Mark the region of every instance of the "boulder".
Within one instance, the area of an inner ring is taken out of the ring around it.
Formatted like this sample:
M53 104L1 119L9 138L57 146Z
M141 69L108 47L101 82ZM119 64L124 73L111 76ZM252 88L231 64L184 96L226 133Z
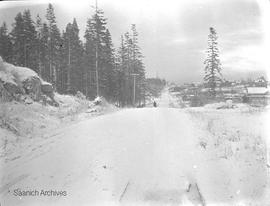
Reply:
M32 76L26 79L22 82L23 86L24 89L26 94L30 96L33 100L38 101L41 99L41 80L36 76Z
M54 92L54 90L53 85L45 81L42 81L41 84L41 92L45 95L50 98L51 102L48 102L45 97L45 100L43 97L43 102L44 100L46 101L50 104L52 104L54 106L59 106L59 103L55 100L54 95L55 97Z
M8 63L4 62L0 56L0 95L1 99L5 99L5 101L18 100L19 102L19 97L25 94L33 100L36 101L45 100L44 95L50 98L52 105L58 106L59 104L55 101L54 96L54 90L53 85L49 83L44 81L40 78L36 72L29 68L16 66ZM23 99L25 98L20 98Z
M52 84L48 83L49 82L42 81L41 85L41 89L42 93L46 94L50 94L54 92L54 88L53 88Z

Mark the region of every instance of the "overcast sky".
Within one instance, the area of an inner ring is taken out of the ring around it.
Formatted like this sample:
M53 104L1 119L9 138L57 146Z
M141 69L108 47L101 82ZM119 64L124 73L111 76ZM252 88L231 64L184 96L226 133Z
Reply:
M202 80L204 66L203 62L205 58L205 51L207 47L207 36L209 32L209 27L214 27L218 33L219 39L218 38L223 74L226 79L239 79L248 77L256 77L264 73L269 65L265 47L265 41L266 31L264 23L266 21L264 9L265 5L258 4L259 1L253 0L110 0L98 0L99 7L103 9L108 20L108 26L112 34L114 45L118 47L120 40L120 35L129 29L131 24L136 23L139 34L139 41L145 58L146 72L148 77L158 76L179 83ZM74 16L76 18L80 29L80 34L83 39L84 32L87 19L95 12L91 6L95 5L95 0L83 1L85 0L67 1L53 0L58 25L62 31L68 22L71 22ZM33 2L27 1L15 2L0 2L0 23L6 21L10 29L16 15L19 11L29 8L34 19L38 12L44 18L48 1L37 1Z

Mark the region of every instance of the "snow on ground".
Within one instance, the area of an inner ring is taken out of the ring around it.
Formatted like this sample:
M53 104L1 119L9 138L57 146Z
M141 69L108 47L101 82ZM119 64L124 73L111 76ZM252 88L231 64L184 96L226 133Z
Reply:
M270 195L270 191L268 182L267 161L267 134L265 130L266 126L265 120L267 113L263 110L253 109L243 110L243 106L235 109L225 109L221 110L194 108L188 110L192 117L194 124L205 131L204 135L198 137L199 141L198 145L204 154L203 155L209 167L205 174L201 175L199 178L201 182L200 184L205 190L205 198L209 200L226 202L232 200L232 205L235 200L240 201L244 205L269 205ZM218 189L214 185L219 185Z
M56 101L59 102L59 107L54 107L49 105L45 106L36 102L32 102L32 104L25 104L13 101L14 102L0 103L0 158L3 158L6 162L17 158L24 152L25 148L37 143L57 134L59 128L63 129L76 122L85 120L86 119L116 110L115 107L105 102L104 105L95 106L91 101L73 96L56 94L55 97Z
M178 98L169 91L169 87L165 87L165 88L162 93L160 97L156 99L156 100L158 107L165 107L176 108L180 108L184 106L184 105L181 99Z
M185 109L171 108L176 99L166 91L158 104L163 107L153 108L127 109L78 122L64 128L58 128L56 132L36 144L32 144L21 153L19 157L6 162L1 161L1 171L3 171L0 187L0 199L2 205L126 205L198 205L203 202L207 205L254 205L263 206L269 205L269 186L267 182L266 149L264 127L264 112L255 110L242 111L238 109L190 108ZM14 189L27 190L54 190L67 192L67 196L14 196Z

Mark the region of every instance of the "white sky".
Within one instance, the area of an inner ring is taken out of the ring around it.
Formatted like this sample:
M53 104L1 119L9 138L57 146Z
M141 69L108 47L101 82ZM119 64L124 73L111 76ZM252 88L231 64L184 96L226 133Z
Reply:
M98 0L99 7L103 9L108 20L108 26L112 34L114 45L118 47L120 40L120 35L127 31L132 23L136 23L139 35L140 44L145 58L147 76L155 76L157 72L160 76L169 80L178 82L201 81L203 73L205 53L207 45L207 37L210 26L216 27L219 38L219 44L221 61L225 78L232 79L244 78L248 76L254 77L262 74L269 68L269 40L265 37L270 37L268 20L269 18L269 0L223 0ZM80 30L80 36L83 38L87 17L88 19L95 11L90 7L95 5L95 0L81 0L71 1L51 0L55 8L57 21L61 30L65 29L66 24L76 17ZM29 8L34 19L37 13L38 13L44 18L48 1L42 0L37 1L15 2L0 2L0 22L5 21L10 25L14 20L15 15L20 11Z

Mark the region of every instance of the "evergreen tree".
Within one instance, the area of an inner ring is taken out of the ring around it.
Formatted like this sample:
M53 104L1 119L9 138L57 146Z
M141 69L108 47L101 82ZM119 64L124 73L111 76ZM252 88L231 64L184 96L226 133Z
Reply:
M88 19L85 34L84 36L85 40L84 48L85 52L84 57L84 72L85 76L84 81L84 92L87 97L94 98L96 93L96 89L95 88L96 86L94 72L95 74L95 64L96 52L95 33L93 32L95 28L94 29L95 25L92 23L92 19Z
M43 22L39 38L39 53L41 64L41 77L45 80L49 82L51 81L51 77L49 72L50 70L50 64L49 57L50 59L49 50L49 29L47 24Z
M70 23L66 26L66 30L63 34L63 40L62 55L63 63L62 61L63 71L64 91L67 93L74 93L77 91L83 91L83 86L82 82L84 74L83 67L83 46L81 41L79 38L79 31L76 19L74 19L72 24Z
M31 17L30 10L26 10L22 13L24 14L18 13L15 19L15 23L13 24L13 28L11 32L11 37L13 45L13 58L12 62L17 65L19 66L23 66L28 67L36 71L37 71L37 42L35 26L33 21Z
M210 33L208 36L208 43L207 56L205 62L204 60L205 68L205 73L204 80L209 88L210 88L210 92L209 90L211 96L214 97L216 96L216 89L217 85L221 82L220 74L221 76L221 66L219 58L219 51L217 45L218 45L217 38L218 38L217 35L216 31L214 28L210 27Z
M145 77L145 71L143 62L143 58L140 47L139 48L138 41L138 33L136 29L136 25L134 24L133 23L131 28L132 34L132 65L133 73L138 74L138 76L136 86L136 101L140 104L145 101Z
M105 80L105 93L106 97L110 100L116 100L116 74L115 59L113 45L111 37L111 35L108 29L107 28L106 33L104 39L104 55L102 63L103 63L104 71L105 74L103 75Z
M13 44L13 58L12 62L16 65L20 66L24 66L26 62L25 49L26 49L25 42L24 26L22 13L20 12L16 15L15 20L15 24L14 22L13 26L11 33L11 36Z
M123 88L122 89L122 95L118 95L121 100L121 105L125 106L126 105L132 105L133 103L138 104L144 103L145 95L145 73L143 61L143 57L141 53L141 50L138 44L138 33L136 30L136 26L132 25L131 29L131 33L126 32L122 38L122 42L118 54L118 58L117 64L118 70L118 78L120 75L122 79L118 79L118 85L121 84ZM134 97L134 90L135 92L135 100ZM134 87L135 84L135 89Z
M106 71L108 67L107 63L108 51L112 49L108 49L108 44L111 44L105 41L110 41L108 36L108 32L106 26L106 19L104 18L104 14L102 10L96 10L96 12L87 22L87 26L85 34L85 40L86 38L85 47L85 51L86 75L87 73L86 82L86 92L88 97L92 98L99 95L107 97L106 86L106 82L108 82L108 75Z
M125 71L124 67L125 55L124 38L122 34L121 37L121 43L116 56L116 63L115 61L116 69L116 96L118 105L122 107L125 106L125 102L126 103L124 94L125 92Z
M132 40L129 32L126 32L124 35L124 59L123 66L125 73L125 83L124 94L126 99L125 102L126 105L132 105L133 89L133 83L131 73L133 72L132 69L133 69L132 66L132 49L133 45L132 44Z
M54 12L54 8L53 8L52 4L49 4L47 9L46 18L48 22L49 40L48 38L49 58L49 74L50 80L56 87L57 90L59 86L60 87L57 83L58 83L57 78L60 68L60 55L61 39L60 32L57 26L56 19Z
M72 25L73 37L72 43L73 41L73 52L72 65L71 81L72 87L72 91L83 91L83 86L82 82L84 75L83 58L84 50L82 41L80 39L79 34L79 30L76 19L74 17Z
M42 73L42 63L41 59L42 59L41 53L42 55L41 49L42 51L42 36L43 28L42 21L39 15L37 15L36 19L36 23L37 39L37 51L36 49L37 55L36 53L37 59L38 68L37 71L38 69L38 73L41 77Z
M37 58L38 60L37 51L37 37L35 26L33 21L31 17L30 10L25 10L23 13L23 24L24 34L23 32L24 40L24 55L25 59L24 66L32 69L37 72L38 72L38 65Z
M10 35L8 33L7 26L5 22L4 22L0 28L0 55L3 59L3 60L8 62L12 62L12 43Z

